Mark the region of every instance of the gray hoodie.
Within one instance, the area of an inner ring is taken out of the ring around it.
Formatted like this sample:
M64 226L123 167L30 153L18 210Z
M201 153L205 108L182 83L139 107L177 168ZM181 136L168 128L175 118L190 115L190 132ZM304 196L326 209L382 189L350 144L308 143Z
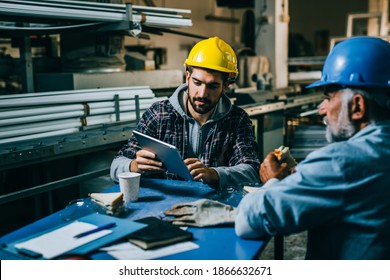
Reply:
M209 150L214 153L213 157L225 158L223 166L221 164L213 165L219 176L219 188L225 187L231 185L237 185L246 182L252 183L259 181L258 171L259 161L256 153L251 144L252 140L251 135L253 136L249 119L242 109L233 106L226 95L222 95L211 117L204 125L200 126L192 117L188 116L186 112L187 96L187 84L180 85L169 99L169 104L178 115L184 120L183 133L179 133L188 139L181 139L180 144L189 146L177 147L182 151L187 151L186 158L191 157L196 157L205 162L204 155L209 153L202 149L207 146ZM114 160L111 167L111 177L117 181L117 174L124 171L128 171L132 159L123 156L123 153L127 153L126 149L132 149L128 144ZM222 132L223 137L228 137L228 149L238 149L236 153L231 150L210 150L216 142L221 146L225 139L214 139L216 134ZM233 129L238 131L224 131L225 124L230 124ZM233 164L226 163L226 156L235 158L227 159L228 161L232 160ZM161 112L162 108L157 109L152 110ZM170 118L165 112L164 118ZM151 115L150 117L159 119L159 117ZM142 125L137 128L142 130ZM238 122L244 126L240 127ZM143 126L147 125L143 122ZM239 141L236 137L240 137Z

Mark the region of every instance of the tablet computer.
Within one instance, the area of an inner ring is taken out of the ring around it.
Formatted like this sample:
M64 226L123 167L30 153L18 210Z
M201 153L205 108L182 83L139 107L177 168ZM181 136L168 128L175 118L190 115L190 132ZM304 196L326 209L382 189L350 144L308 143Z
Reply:
M152 152L157 155L158 159L163 163L168 171L177 175L184 179L189 181L193 181L193 178L183 160L180 155L179 151L175 146L162 141L140 132L134 130L133 132L138 142L142 147L144 149Z

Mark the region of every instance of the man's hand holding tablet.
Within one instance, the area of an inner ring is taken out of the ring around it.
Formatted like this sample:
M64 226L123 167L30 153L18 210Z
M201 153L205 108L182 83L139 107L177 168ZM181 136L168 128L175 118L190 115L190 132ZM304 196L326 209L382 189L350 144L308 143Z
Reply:
M172 145L137 131L133 131L133 132L137 139L138 143L142 146L143 150L140 150L137 154L136 162L137 166L131 166L131 168L136 167L139 171L154 172L160 172L164 171L164 167L170 172L175 174L186 180L190 181L194 180L187 166L183 160L180 156L179 152L176 147Z

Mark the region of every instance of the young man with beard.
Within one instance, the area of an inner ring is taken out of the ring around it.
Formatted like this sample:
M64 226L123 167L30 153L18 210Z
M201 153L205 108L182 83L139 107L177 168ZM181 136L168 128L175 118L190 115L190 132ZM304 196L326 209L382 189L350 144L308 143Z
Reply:
M390 44L382 39L370 37L353 37L345 40L336 45L325 61L321 79L308 86L310 88L323 87L326 98L319 108L320 114L325 115L324 122L327 126L326 137L330 144L308 155L306 159L297 165L294 172L290 175L285 163L279 163L272 153L268 154L260 168L260 178L264 185L259 191L245 196L238 207L235 221L236 233L243 238L260 238L277 234L288 235L308 230L306 259L390 259L390 166L388 162L390 158Z
M183 159L194 179L205 183L217 189L225 186L247 182L255 182L259 180L258 171L260 164L257 153L251 121L244 110L232 104L225 93L231 83L235 81L238 74L236 55L231 47L217 36L199 42L194 46L185 62L186 70L186 83L178 87L171 97L167 100L155 103L145 112L137 126L136 130L173 145L178 148ZM111 178L117 182L117 174L128 171L139 172L144 176L157 176L170 179L178 179L175 175L168 173L164 168L162 162L157 159L155 154L141 148L133 134L128 142L118 153L111 164Z

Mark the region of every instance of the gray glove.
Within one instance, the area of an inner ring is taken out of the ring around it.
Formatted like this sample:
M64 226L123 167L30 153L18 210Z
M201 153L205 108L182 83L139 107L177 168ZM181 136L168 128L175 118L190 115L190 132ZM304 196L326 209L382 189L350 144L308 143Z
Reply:
M201 199L196 201L192 202L173 205L170 209L167 210L163 213L166 215L174 216L174 219L167 219L173 223L173 224L182 226L183 225L197 227L203 227L219 225L226 224L234 224L235 216L235 210L232 206L221 203L220 202L208 199Z

